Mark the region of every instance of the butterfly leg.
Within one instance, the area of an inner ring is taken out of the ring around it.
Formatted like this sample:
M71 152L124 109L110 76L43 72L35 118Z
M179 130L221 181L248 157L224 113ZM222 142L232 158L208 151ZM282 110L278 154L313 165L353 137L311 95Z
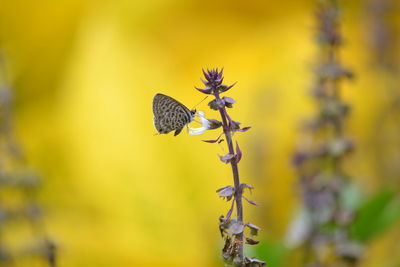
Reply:
M179 129L178 129L174 132L174 136L176 136L182 131L183 127Z

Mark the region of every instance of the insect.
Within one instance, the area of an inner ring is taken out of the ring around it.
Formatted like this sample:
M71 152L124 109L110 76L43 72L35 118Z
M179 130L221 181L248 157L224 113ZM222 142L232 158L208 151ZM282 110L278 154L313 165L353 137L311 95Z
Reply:
M191 122L196 114L196 110L190 110L185 106L176 100L168 96L161 94L156 94L153 99L153 103L154 123L156 130L161 134L166 134L174 130L175 130L174 136L176 136L182 131L183 127Z

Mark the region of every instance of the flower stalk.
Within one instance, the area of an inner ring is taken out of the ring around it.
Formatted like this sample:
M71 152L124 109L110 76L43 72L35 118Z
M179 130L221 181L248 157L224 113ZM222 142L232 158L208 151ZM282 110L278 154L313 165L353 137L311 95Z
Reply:
M251 237L256 236L260 228L249 222L245 224L243 214L243 199L253 205L257 205L255 202L248 199L243 195L245 189L254 189L251 185L241 183L240 178L238 164L243 156L237 141L235 146L233 140L233 132L244 132L250 129L250 127L241 128L240 123L232 120L227 111L227 108L232 108L236 101L229 97L221 97L221 94L232 88L235 84L228 86L222 84L223 78L223 70L214 69L214 70L202 71L206 80L202 80L206 87L204 89L196 88L200 92L211 95L215 98L209 103L210 108L219 112L221 119L220 123L216 120L207 120L215 127L208 127L212 129L222 126L223 132L216 140L202 140L209 143L222 142L221 135L224 136L227 144L228 154L220 157L221 161L231 166L233 181L234 186L226 186L217 190L219 196L231 202L230 208L225 216L220 216L219 220L220 222L219 226L222 237L225 239L225 244L222 250L222 256L225 262L230 265L243 267L248 266L252 266L256 267L265 265L265 262L254 258L245 257L243 249L245 244L252 245L259 243ZM236 218L232 219L232 214L236 204ZM248 235L244 234L246 229L251 233ZM202 123L204 127L208 123ZM203 114L200 114L201 119Z
M308 266L356 266L362 255L363 249L362 245L352 239L349 232L349 228L356 215L355 207L345 206L345 190L351 189L351 183L343 167L347 154L354 149L353 141L345 134L345 122L350 110L350 106L342 100L340 87L343 80L352 78L353 74L340 63L339 54L343 42L340 30L340 14L338 0L319 0L317 15L319 54L317 66L315 73L316 81L313 94L317 108L314 118L306 125L303 145L296 154L294 158L294 163L300 178L304 206L307 222L299 235L303 238L300 242L306 250L304 264Z
M46 261L46 266L52 267L56 267L56 243L47 237L42 209L39 204L37 198L37 194L41 184L41 178L27 166L22 149L14 139L12 113L12 92L10 83L7 81L5 65L3 55L0 51L0 145L3 149L0 150L0 188L2 189L0 193L1 200L0 211L1 215L0 226L0 233L14 231L15 226L29 226L32 233L32 235L25 237L31 242L11 242L0 235L0 266L13 266L17 263L19 259L23 259L28 253L32 255L38 256ZM21 249L15 249L16 243ZM21 201L15 201L14 198Z
M242 195L242 191L240 188L240 180L239 175L238 164L237 160L231 160L230 163L232 171L235 189L235 197L234 197L236 204L237 220L239 223L243 223L243 216ZM229 154L234 155L236 154L233 146L232 137L231 131L228 122L228 117L230 119L227 113L225 106L219 108L219 112L222 120L222 124L223 130L228 146ZM243 233L241 233L236 236L236 239L239 243L238 256L243 262ZM218 91L213 94L217 101L221 101L220 96Z

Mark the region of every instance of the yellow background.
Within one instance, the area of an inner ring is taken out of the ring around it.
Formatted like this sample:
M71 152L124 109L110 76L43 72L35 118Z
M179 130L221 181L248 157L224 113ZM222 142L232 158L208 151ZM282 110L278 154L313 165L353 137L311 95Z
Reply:
M59 245L59 266L222 266L219 255L222 243L217 227L218 217L227 211L228 205L216 196L215 190L232 182L229 167L220 162L217 155L226 153L225 144L207 144L200 141L217 137L219 131L211 131L202 136L190 136L184 131L177 137L170 135L155 135L151 105L153 96L157 93L169 94L191 108L204 97L192 87L200 85L201 68L225 67L225 83L239 82L228 94L238 101L230 111L233 119L253 127L250 132L236 134L244 155L240 167L242 180L256 187L251 198L262 205L256 208L245 206L245 219L263 227L262 240L282 240L298 204L296 176L290 164L290 158L299 137L299 123L313 111L309 94L313 77L311 69L315 60L313 1L190 1L186 0L102 1L1 0L0 5L0 42L7 56L7 65L15 93L15 123L16 137L22 144L30 164L42 174L45 182L40 195L46 214L46 228ZM371 142L376 133L375 123L385 99L382 86L389 80L371 67L371 58L366 39L368 34L363 1L352 1L344 6L343 29L346 41L341 58L357 74L357 80L343 84L343 96L354 106L346 130L357 142L357 149L348 162L348 171L366 194L375 192L386 181L376 170ZM398 227L393 227L390 232L374 241L370 246L363 266L392 266L382 264L395 260L393 255L400 247L391 236L399 235ZM196 108L205 111L208 118L218 118L217 113L208 109L206 100Z

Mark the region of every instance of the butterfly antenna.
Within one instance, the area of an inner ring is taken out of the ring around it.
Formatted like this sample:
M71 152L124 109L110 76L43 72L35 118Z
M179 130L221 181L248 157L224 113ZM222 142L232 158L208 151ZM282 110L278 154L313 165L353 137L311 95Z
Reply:
M199 104L200 104L209 97L207 96L203 99L192 108L193 111Z

